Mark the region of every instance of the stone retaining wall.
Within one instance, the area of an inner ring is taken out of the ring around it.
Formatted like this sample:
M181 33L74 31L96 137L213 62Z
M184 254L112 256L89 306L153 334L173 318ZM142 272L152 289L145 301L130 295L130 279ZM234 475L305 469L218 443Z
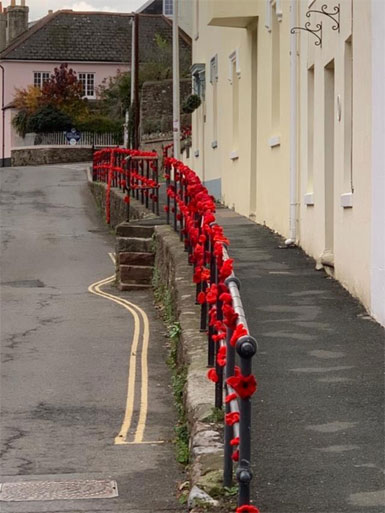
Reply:
M83 162L92 161L92 156L93 152L91 146L53 146L33 146L18 148L13 148L11 151L11 165L15 167L22 166L35 166L40 165L79 162Z
M110 197L110 224L111 228L116 228L117 225L126 221L127 212L126 205L124 201L124 193L119 189L111 188ZM89 187L102 214L105 218L106 204L106 184L102 182L97 182L89 181ZM150 219L154 219L158 217L138 201L132 198L131 197L130 208L130 220Z

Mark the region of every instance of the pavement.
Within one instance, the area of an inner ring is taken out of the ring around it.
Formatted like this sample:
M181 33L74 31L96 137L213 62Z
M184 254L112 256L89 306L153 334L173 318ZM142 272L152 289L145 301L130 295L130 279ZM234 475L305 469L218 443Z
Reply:
M117 513L177 512L183 509L176 498L177 485L186 478L175 459L173 443L175 419L169 372L165 362L167 352L164 327L153 305L152 292L119 293L107 279L114 274L114 266L109 254L114 252L114 236L100 219L86 182L83 163L63 165L1 169L1 340L1 476L0 509L2 513ZM146 317L149 324L149 349L146 348Z
M264 513L385 513L384 412L384 353L385 331L341 285L322 271L315 271L315 262L299 248L283 249L283 239L269 230L225 208L218 208L217 218L231 242L229 253L235 261L235 272L241 281L241 294L251 334L258 340L259 350L254 362L254 371L260 386L253 398L252 445L252 462L253 468L252 495L255 505Z

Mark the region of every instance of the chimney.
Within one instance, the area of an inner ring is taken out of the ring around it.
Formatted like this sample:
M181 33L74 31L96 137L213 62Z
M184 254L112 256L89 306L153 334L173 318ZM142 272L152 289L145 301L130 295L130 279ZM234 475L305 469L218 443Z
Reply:
M15 0L11 0L11 5L7 8L6 13L7 24L6 31L6 44L7 46L17 37L28 29L28 18L29 8L25 4L25 0L21 0L21 5L17 5Z
M6 14L5 10L3 10L1 1L0 3L0 52L1 52L5 49L6 45Z

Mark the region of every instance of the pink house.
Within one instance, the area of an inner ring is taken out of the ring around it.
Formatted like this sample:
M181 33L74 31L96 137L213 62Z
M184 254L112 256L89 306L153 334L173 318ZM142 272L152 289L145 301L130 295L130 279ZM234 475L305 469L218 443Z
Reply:
M31 84L39 86L47 79L54 68L65 62L76 72L84 87L84 96L95 100L97 87L108 77L116 75L118 71L126 71L130 69L131 57L131 22L133 14L97 12L77 12L70 10L62 10L48 13L48 15L34 23L28 24L28 8L25 4L25 0L21 0L21 5L16 5L16 0L11 0L11 5L3 10L0 2L0 94L2 113L0 128L0 166L10 165L11 148L16 145L17 136L12 128L11 121L16 112L12 105L15 88L24 88ZM139 62L150 60L156 50L155 34L159 34L171 41L172 35L172 25L169 19L159 14L141 14L139 24ZM191 39L181 30L180 35L181 50L191 52Z

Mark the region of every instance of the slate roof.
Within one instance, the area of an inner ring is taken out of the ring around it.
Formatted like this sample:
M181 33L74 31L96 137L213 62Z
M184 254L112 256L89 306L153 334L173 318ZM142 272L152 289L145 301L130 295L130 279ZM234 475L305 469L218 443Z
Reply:
M81 61L111 62L126 63L131 61L131 24L132 14L89 12L77 12L66 10L62 10L46 16L21 35L6 48L0 55L0 59L9 60L28 60L41 61L48 60L68 62ZM142 63L157 50L154 37L158 33L168 40L172 41L172 24L167 18L161 15L153 15L139 14L139 58ZM181 51L191 51L191 38L180 29L180 45Z

